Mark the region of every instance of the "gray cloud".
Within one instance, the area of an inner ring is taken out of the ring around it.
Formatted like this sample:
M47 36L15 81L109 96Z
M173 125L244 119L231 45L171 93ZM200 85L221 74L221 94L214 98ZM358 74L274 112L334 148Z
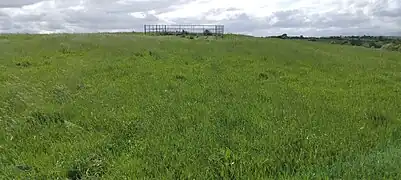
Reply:
M34 4L35 3L43 1L41 0L1 0L0 3L0 8L5 8L16 7L20 7L26 5Z
M275 10L269 15L263 18L255 18L248 12L240 11L241 7L213 8L196 18L178 17L169 20L179 24L224 24L227 32L238 32L259 35L274 35L282 33L312 35L366 34L377 35L401 35L401 3L396 0L376 0L372 1L364 0L333 1L329 0L325 1L332 9L325 12L319 10L306 8L280 9ZM87 0L83 1L75 0L57 0L51 1L29 0L15 0L7 2L0 0L0 32L26 32L30 33L47 32L88 32L122 30L134 30L138 31L142 30L143 24L168 23L158 17L159 14L172 11L179 7L178 5L187 3L193 0L150 0L146 1L122 0ZM226 12L231 13L241 13L233 17L220 20L210 20L209 16L215 16ZM291 5L299 1L292 0L280 1L279 6ZM130 13L140 13L143 17L135 17Z
M313 27L322 28L332 27L339 28L344 28L344 29L352 27L357 27L364 26L367 22L369 25L370 21L370 17L362 12L361 10L357 10L355 13L345 12L334 12L334 11L319 15L316 15L316 19L314 19Z
M87 6L92 8L93 9L101 10L107 13L115 13L136 12L141 12L153 10L158 9L156 10L165 9L168 7L182 3L188 2L188 0L181 1L179 0L159 0L137 1L128 1L125 3L121 4L114 0L87 0L87 3L86 1Z
M375 9L375 12L374 10L373 15L380 17L390 17L392 18L401 17L401 7L396 7L398 8L390 9Z
M74 10L69 7L76 6L78 1L60 1L55 4L56 8L48 11L18 14L12 17L8 16L2 20L2 31L35 33L35 32L56 30L68 32L82 31L85 32L111 30L115 29L138 30L142 29L144 23L156 23L160 20L153 15L146 12L144 12L144 18L137 18L130 15L130 13L139 12L146 10L152 10L153 7L161 7L179 2L180 1L149 1L148 8L144 2L140 2L134 5L132 1L124 4L118 4L117 1L103 0L89 0L80 5L88 8L86 9L79 10ZM0 10L0 14L8 15L5 12Z
M220 23L225 25L225 29L230 32L245 32L250 30L248 29L259 29L264 27L264 24L260 23L257 22L248 15L245 13L243 13L234 19L231 19L223 21L224 22Z
M392 0L381 0L383 1L378 1L373 4L371 11L372 11L372 15L380 17L400 17L401 15L401 2Z
M144 13L144 18L138 19L140 18L135 18L130 15L126 13L109 13L99 10L91 10L84 12L76 12L70 11L65 13L64 21L69 24L71 24L82 27L88 29L137 29L135 30L141 29L144 23L155 23L160 20L152 14ZM118 21L115 20L118 19Z
M282 11L274 12L271 16L267 18L269 21L274 20L276 20L276 22L272 24L271 23L271 27L285 28L299 28L307 26L308 26L312 25L306 21L308 20L304 19L307 17L305 13L299 10L289 10L287 11Z
M357 1L351 2L346 5L351 7L352 11L341 11L335 10L323 13L310 13L304 10L298 9L279 11L274 12L269 16L265 18L267 22L274 22L270 24L254 21L250 18L245 18L240 16L235 20L226 21L228 29L237 29L241 32L248 32L249 34L270 35L285 33L294 35L305 34L310 36L315 35L319 36L330 35L361 35L365 34L376 35L388 35L401 36L401 5L389 8L389 5L385 3L378 6L375 4L369 4L366 0L365 2ZM371 9L371 11L364 12L364 9ZM243 26L238 27L239 23Z

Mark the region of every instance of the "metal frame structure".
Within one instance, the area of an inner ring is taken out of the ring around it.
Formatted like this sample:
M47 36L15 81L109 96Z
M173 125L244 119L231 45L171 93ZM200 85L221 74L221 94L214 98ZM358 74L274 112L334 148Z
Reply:
M179 25L164 25L157 24L153 25L144 25L144 33L146 34L167 35L174 35L189 34L215 36L220 36L222 37L224 33L224 25L185 25L187 24Z

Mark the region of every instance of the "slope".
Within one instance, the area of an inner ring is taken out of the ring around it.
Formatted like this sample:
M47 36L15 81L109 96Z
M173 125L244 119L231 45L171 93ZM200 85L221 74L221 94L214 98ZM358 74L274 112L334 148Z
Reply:
M0 37L0 71L0 177L5 178L66 178L75 179L101 177L105 179L141 178L162 179L184 178L209 179L324 178L400 178L401 132L400 118L401 64L399 53L377 51L369 49L307 42L257 38L236 37L220 40L189 39L176 37L153 37L125 34L81 34L61 35L4 35Z

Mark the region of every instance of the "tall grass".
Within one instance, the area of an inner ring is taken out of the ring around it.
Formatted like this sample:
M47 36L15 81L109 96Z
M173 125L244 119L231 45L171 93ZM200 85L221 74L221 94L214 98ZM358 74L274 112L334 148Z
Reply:
M70 35L0 35L0 130L0 179L66 179L102 178L107 179L295 179L366 179L401 178L401 128L400 124L401 110L401 63L398 53L309 42L251 38L234 38L211 40L170 37L153 37L125 34L114 35L110 34Z

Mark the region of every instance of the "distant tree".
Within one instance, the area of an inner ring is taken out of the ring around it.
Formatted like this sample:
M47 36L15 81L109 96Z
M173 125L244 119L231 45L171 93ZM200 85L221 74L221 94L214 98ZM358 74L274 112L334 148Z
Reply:
M203 34L207 36L213 35L213 34L210 30L206 29L207 30L204 30Z
M342 37L340 36L334 36L333 38L337 40L342 40Z
M286 34L282 34L280 37L283 39L287 39L288 37L289 36L285 33Z
M359 39L353 39L350 41L351 45L356 46L360 46L364 43Z
M182 34L184 35L188 35L190 33L186 32L188 31L182 30Z
M377 48L381 48L381 45L373 41L370 41L369 44L370 47Z
M300 35L300 39L304 39L304 36L302 35Z

